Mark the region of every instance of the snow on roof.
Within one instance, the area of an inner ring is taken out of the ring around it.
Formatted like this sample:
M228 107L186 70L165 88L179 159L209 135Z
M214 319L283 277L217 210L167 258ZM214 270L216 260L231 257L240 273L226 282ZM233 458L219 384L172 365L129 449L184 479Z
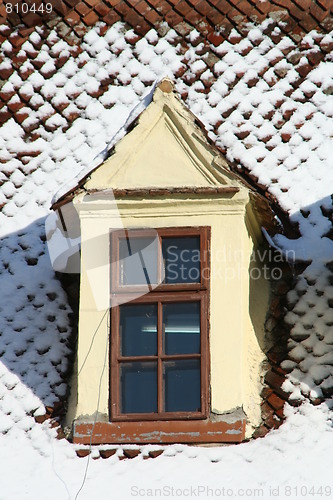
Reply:
M102 25L94 26L85 36L80 46L66 42L56 26L51 32L37 26L16 53L8 40L2 41L0 71L9 73L0 92L3 105L0 115L4 123L0 132L0 228L2 240L0 250L0 281L1 287L0 442L7 463L1 467L4 477L1 488L4 498L22 497L22 486L10 482L10 470L16 470L15 446L22 450L20 472L33 489L43 488L41 477L46 477L49 498L70 498L80 485L79 475L84 473L85 461L77 463L70 443L54 441L54 431L46 424L36 424L33 416L39 415L66 395L66 377L72 358L70 311L65 294L50 266L45 243L44 221L54 194L62 185L86 169L124 124L129 113L140 101L155 80L168 75L192 112L205 124L210 136L244 175L259 185L269 198L275 199L299 226L301 237L295 240L277 234L274 243L285 250L294 250L297 258L313 261L300 276L289 295L287 320L292 327L289 343L290 354L284 368L290 373L284 387L294 397L329 398L333 388L332 361L333 288L330 263L333 252L331 233L333 174L331 149L333 132L332 75L332 34L312 31L297 44L272 21L267 21L242 35L234 30L227 39L216 45L208 42L195 29L181 39L175 30L165 28L162 34L152 29L143 37L134 37L120 22L107 29ZM331 451L330 414L323 403L319 412L307 405L291 416L281 428L262 440L235 448L199 450L185 447L172 447L153 465L149 465L149 476L163 464L177 486L181 484L180 470L195 468L204 484L236 485L234 469L244 485L278 486L273 472L280 476L283 488L296 482L311 487L303 468L313 467L321 452L323 461ZM121 462L101 465L91 461L84 497L91 498L91 491L104 487L91 479L95 473L110 482L110 473L118 488L130 499L131 494L123 485L148 484L160 486L160 481L147 482L146 463L139 460L132 470ZM325 483L324 468L317 466L318 486ZM210 460L219 462L218 471L207 466ZM317 445L311 459L306 448ZM176 458L168 462L170 454Z

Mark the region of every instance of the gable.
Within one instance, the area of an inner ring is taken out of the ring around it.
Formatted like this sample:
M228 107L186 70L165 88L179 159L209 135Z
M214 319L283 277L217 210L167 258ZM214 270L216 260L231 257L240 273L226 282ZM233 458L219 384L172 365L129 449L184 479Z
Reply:
M195 122L195 118L172 92L172 84L167 80L163 80L159 87L155 90L153 101L140 116L137 125L117 144L111 157L92 173L90 179L85 183L85 188L89 190L150 188L206 187L235 186L240 186L226 169L227 165L216 149L210 145L201 129Z

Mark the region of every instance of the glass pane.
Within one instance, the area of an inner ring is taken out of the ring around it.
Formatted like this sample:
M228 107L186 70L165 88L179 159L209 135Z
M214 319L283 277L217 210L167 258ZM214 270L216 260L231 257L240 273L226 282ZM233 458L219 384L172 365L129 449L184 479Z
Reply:
M165 283L200 283L200 236L195 236L193 237L185 237L163 238L162 241L162 251L165 275Z
M190 302L186 303L179 303L163 304L163 320L164 342L164 352L167 354L187 354L200 353L200 302Z
M200 411L201 407L200 390L200 360L179 360L181 361L167 362L164 363L165 406L165 411L169 412L182 411Z
M143 304L145 305L126 305L128 304L120 306L120 325L119 329L120 333L120 351L122 356L132 356L155 355L157 354L157 305Z
M145 237L133 237L130 236L125 238L119 238L119 258L120 262L119 269L120 274L119 279L119 284L124 285L157 284L157 256L158 240L157 236Z
M157 364L153 362L135 362L131 363L122 363L120 366L120 394L121 398L120 405L120 409L121 413L146 413L157 412Z

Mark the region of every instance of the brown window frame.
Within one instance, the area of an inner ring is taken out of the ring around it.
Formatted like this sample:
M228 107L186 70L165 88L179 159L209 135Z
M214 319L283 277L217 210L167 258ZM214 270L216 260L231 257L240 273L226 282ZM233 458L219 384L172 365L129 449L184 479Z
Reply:
M111 248L112 262L116 263L114 273L111 277L111 299L115 304L119 295L121 298L120 303L127 304L157 304L157 334L158 350L157 355L139 356L120 356L120 337L119 326L121 305L115 305L111 310L110 361L110 421L145 421L168 420L186 420L205 419L208 415L208 389L209 367L208 344L209 318L210 250L210 227L199 227L179 227L169 228L116 230L111 232ZM161 248L162 238L196 236L200 236L200 282L194 283L161 284L138 298L133 298L137 292L143 289L142 285L120 285L118 281L119 277L119 239L124 236L124 231L134 237L159 236L158 270L161 266ZM163 362L187 359L200 359L200 372L201 410L189 412L180 411L174 412L163 412ZM163 354L163 336L162 311L163 303L200 302L200 354ZM151 413L136 413L126 414L120 412L120 364L127 362L147 362L152 361L157 362L157 412Z

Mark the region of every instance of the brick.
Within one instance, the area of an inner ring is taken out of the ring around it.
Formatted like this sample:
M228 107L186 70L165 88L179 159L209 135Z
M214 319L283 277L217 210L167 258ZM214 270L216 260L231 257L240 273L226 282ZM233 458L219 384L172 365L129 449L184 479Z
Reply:
M279 6L284 8L289 9L290 5L290 0L275 0L274 3Z
M312 16L308 15L306 16L304 16L304 18L300 20L300 26L307 32L311 31L312 30L318 26L318 23Z
M104 2L100 2L99 4L95 6L95 12L97 12L97 14L103 18L103 17L107 15L110 10L110 9Z
M272 393L271 396L268 397L267 401L272 408L276 411L281 409L284 407L285 401L278 396L274 393Z
M237 9L241 11L244 14L248 16L254 11L253 6L249 4L250 3L246 0L241 0L237 5Z
M187 23L183 21L182 22L174 26L174 28L178 34L182 37L184 37L188 35L192 30L192 26L191 26Z
M211 3L222 13L226 15L231 9L232 11L232 7L227 0L212 0Z
M108 450L100 450L100 455L103 459L107 459L108 458L115 455L116 453L116 449L110 449Z
M156 11L152 9L145 15L146 22L147 21L154 25L158 23L161 22L162 18L162 16Z
M249 19L256 23L260 23L264 21L266 19L266 15L262 13L255 9L249 14L248 15Z
M188 13L185 18L188 23L192 25L195 25L201 21L202 16L194 10L190 10L192 11Z
M89 6L93 8L94 7L101 1L99 0L85 0L86 4Z
M333 42L328 43L330 42L324 43L326 42L321 42L320 47L323 52L328 53L332 52L333 50Z
M162 454L163 452L163 450L153 450L149 452L149 457L152 458L156 458Z
M216 27L222 25L223 21L226 19L224 14L223 14L216 10L214 10L209 14L207 15L207 19Z
M201 20L196 26L196 29L206 38L209 32L212 32L214 28L205 20Z
M136 6L140 3L140 0L128 0L128 2L131 6L135 7Z
M296 69L300 76L304 78L307 76L312 69L312 66L309 64L305 64L301 66L300 66Z
M183 17L181 17L178 13L174 11L170 11L165 15L165 19L171 27L178 24L183 21Z
M185 0L181 0L175 7L175 11L176 10L181 14L184 16L186 16L192 8Z
M21 20L19 15L15 12L13 11L12 13L8 14L8 16L7 18L10 23L12 26L16 26L20 24L21 24Z
M64 19L66 23L70 25L72 27L79 23L81 18L80 19L80 15L77 12L73 11L72 11L66 15Z
M308 11L311 5L313 5L313 1L311 0L294 0L298 7L303 10L306 11Z
M310 63L314 66L316 66L321 62L324 57L324 54L320 51L316 51L318 52L311 52L307 54L307 58Z
M126 16L131 9L125 2L122 2L115 7L117 12L123 16L123 17Z
M227 15L228 19L232 21L235 19L233 18L245 17L236 9L232 9Z
M89 11L90 13L91 9L87 4L83 2L79 2L76 6L75 9L80 15L85 16Z
M0 124L3 124L7 122L12 116L12 115L7 109L5 110L0 110Z
M53 6L53 10L54 10L59 14L62 16L66 14L67 13L69 9L68 8L62 1L63 0L55 0L51 2Z
M327 16L321 23L321 27L323 28L324 32L328 32L327 33L333 30L333 16Z
M116 11L110 11L107 15L103 17L103 22L110 26L121 19L119 15Z
M88 456L90 452L89 449L82 449L80 450L76 450L76 455L81 458Z
M13 113L15 113L19 111L20 109L24 107L24 105L20 100L19 102L9 103L7 105L8 109Z
M149 3L154 3L154 6L158 12L159 12L163 15L166 15L171 9L172 8L167 2L158 0L149 0Z
M146 0L141 0L136 6L135 8L140 15L145 16L145 14L151 10L151 7L144 1Z
M317 2L323 9L327 10L331 9L332 11L332 0L317 0Z
M265 381L268 385L274 389L279 389L282 385L284 381L284 377L281 376L277 374L270 370L270 371L267 372L265 376Z
M14 48L18 48L25 42L25 38L20 37L19 35L15 34L15 36L10 37L10 42Z
M317 5L315 4L314 3L311 7L310 12L313 17L319 22L321 22L331 13L327 10L323 9Z
M65 0L65 2L70 8L74 8L75 6L80 0Z
M256 9L258 9L262 14L266 14L270 11L271 5L269 1L260 1L262 2L258 2L257 6L256 4Z
M205 0L202 0L201 2L197 4L195 8L201 14L205 16L210 13L211 13L213 9L212 8Z
M19 33L21 37L26 38L33 32L34 32L34 27L26 28L27 27L23 27L19 29Z
M125 17L126 21L133 27L140 24L143 20L143 17L139 14L133 10L130 9L126 16Z
M126 458L130 458L131 459L136 457L140 454L140 450L138 449L124 449L124 454Z
M290 3L289 10L289 11L292 16L298 20L302 19L303 18L307 15L295 4Z
M83 19L83 21L87 26L91 26L95 24L99 19L95 12L91 11L90 13L86 15Z
M16 114L14 117L16 121L20 124L22 124L22 123L25 119L29 117L29 113L23 112L25 113Z
M295 20L290 17L285 17L287 18L283 21L283 25L281 25L281 30L286 33L287 33L291 32L296 25L297 24Z
M270 431L271 430L264 426L261 426L255 430L252 437L256 439L258 438L262 438L266 436Z
M0 71L0 79L4 80L8 80L8 79L14 71L14 68L12 67L4 69L2 69Z

